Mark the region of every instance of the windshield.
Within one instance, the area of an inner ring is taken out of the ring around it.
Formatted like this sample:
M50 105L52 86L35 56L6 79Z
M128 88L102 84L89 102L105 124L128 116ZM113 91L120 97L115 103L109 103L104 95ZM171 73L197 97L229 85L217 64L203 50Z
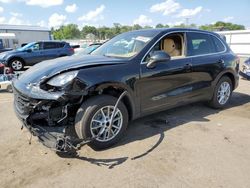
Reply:
M79 55L85 55L89 54L99 47L101 45L93 45L89 46L84 49L82 49L75 53L74 55L78 56Z
M153 31L148 31L144 30L146 31L139 31L123 33L123 34L117 36L105 43L101 46L92 52L91 54L96 55L101 55L111 57L124 58L128 58L132 57L136 55L145 47L148 42L150 42L153 37L158 33L152 30Z
M40 48L40 47L39 43L30 43L22 47L17 49L19 51L23 51L31 49L32 51L37 50L41 49Z

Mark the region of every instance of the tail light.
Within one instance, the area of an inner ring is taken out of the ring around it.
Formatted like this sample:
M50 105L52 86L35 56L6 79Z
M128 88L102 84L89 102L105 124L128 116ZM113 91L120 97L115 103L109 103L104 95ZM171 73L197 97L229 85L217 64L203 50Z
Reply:
M240 57L238 56L236 56L236 67L237 73L239 71L240 59Z
M74 53L74 48L69 48L69 51L73 53Z

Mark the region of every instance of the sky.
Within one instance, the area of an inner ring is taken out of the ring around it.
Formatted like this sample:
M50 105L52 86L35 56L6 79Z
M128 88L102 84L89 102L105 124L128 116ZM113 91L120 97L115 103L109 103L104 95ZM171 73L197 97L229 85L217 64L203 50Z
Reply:
M250 0L242 0L238 1L232 0L0 0L0 24L31 25L36 25L49 28L53 27L57 28L63 25L70 23L78 24L79 28L85 25L92 25L97 27L104 26L111 26L115 23L119 23L123 25L131 25L135 24L154 26L159 23L166 24L172 26L187 22L199 25L215 23L217 21L231 22L244 25L250 29L250 19L249 15L250 5Z

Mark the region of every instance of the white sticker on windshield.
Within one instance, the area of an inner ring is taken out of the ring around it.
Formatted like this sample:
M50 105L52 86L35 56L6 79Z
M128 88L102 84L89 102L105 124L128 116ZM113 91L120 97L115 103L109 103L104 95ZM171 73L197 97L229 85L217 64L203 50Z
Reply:
M146 43L147 42L151 39L149 37L139 36L135 38L137 39L135 40L138 40Z

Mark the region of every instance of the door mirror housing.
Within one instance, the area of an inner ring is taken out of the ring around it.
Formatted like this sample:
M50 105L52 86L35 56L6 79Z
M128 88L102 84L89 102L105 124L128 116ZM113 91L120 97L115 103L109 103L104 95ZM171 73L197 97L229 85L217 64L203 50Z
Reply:
M154 51L150 58L149 59L148 64L147 62L147 67L150 68L154 68L156 64L157 63L162 62L166 62L170 61L171 58L169 54L168 54L164 51Z

